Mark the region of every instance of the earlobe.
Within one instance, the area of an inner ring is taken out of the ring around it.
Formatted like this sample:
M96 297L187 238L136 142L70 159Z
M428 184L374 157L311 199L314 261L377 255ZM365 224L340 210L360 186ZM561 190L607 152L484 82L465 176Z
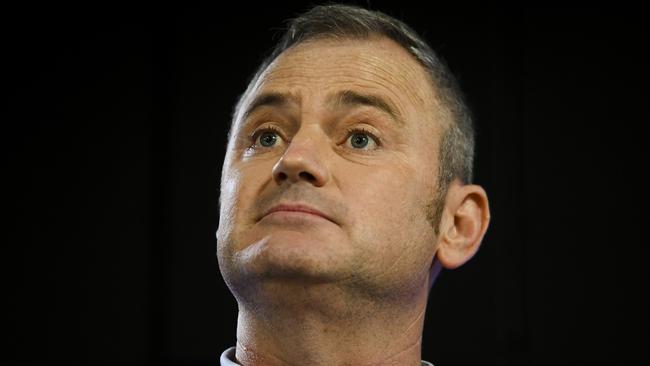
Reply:
M457 268L472 258L479 248L490 221L489 205L486 193L483 188L477 185L463 185L457 181L450 183L446 205L441 222L441 228L439 240L439 245L436 255L437 259L444 268L451 269Z

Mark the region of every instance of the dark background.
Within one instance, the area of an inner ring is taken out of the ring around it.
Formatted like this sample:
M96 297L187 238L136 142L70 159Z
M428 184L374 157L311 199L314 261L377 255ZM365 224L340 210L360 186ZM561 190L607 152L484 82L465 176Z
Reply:
M12 364L67 365L105 365L162 364L217 365L220 352L235 344L236 304L219 276L215 252L220 170L231 108L284 20L305 8L305 3L261 6L243 2L227 7L118 7L111 5L38 7L29 5L5 9L2 16L3 84L7 94L1 137L5 216L3 233L3 331L11 339L2 355ZM404 20L424 35L456 72L475 112L478 126L476 181L485 187L491 200L492 222L479 254L465 266L442 274L431 294L424 333L423 358L439 364L637 364L649 362L648 282L647 127L648 95L646 79L648 35L642 10L622 8L451 8L372 1L372 6Z

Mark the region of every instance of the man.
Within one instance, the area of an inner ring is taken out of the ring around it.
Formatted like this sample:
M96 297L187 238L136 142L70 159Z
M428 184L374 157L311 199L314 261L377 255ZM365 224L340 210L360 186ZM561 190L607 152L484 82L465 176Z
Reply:
M474 141L471 118L452 75L431 50L407 25L384 14L350 6L318 6L292 21L288 30L271 56L262 64L235 108L222 174L219 227L217 234L220 271L239 305L237 345L221 354L221 365L430 365L420 360L423 324L429 289L441 268L456 268L472 257L477 250L490 220L486 191L470 183Z

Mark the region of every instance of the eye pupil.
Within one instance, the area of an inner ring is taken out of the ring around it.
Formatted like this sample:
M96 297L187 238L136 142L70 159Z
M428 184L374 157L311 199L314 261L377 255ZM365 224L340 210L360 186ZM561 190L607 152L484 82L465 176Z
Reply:
M273 146L277 139L277 137L274 133L268 132L261 134L260 140L260 144L265 147L268 147Z
M368 138L369 137L364 134L360 134L358 133L353 135L351 141L353 146L357 148L361 148L365 147L368 143Z

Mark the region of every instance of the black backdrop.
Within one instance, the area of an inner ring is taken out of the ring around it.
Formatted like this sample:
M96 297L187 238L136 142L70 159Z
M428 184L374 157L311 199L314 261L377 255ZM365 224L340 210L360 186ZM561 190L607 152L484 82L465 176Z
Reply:
M220 352L235 343L236 305L220 277L215 254L220 169L231 107L285 19L306 7L300 3L258 7L244 2L227 7L112 7L108 5L7 8L3 15L4 88L8 93L2 126L3 206L7 214L3 231L4 333L11 338L3 357L16 364L114 365L149 364L217 365ZM647 87L645 76L648 35L640 9L445 8L374 1L372 6L404 20L426 36L459 77L478 119L476 179L490 194L493 221L479 254L463 268L443 273L432 291L425 327L423 357L438 364L635 364L649 361L647 198Z

